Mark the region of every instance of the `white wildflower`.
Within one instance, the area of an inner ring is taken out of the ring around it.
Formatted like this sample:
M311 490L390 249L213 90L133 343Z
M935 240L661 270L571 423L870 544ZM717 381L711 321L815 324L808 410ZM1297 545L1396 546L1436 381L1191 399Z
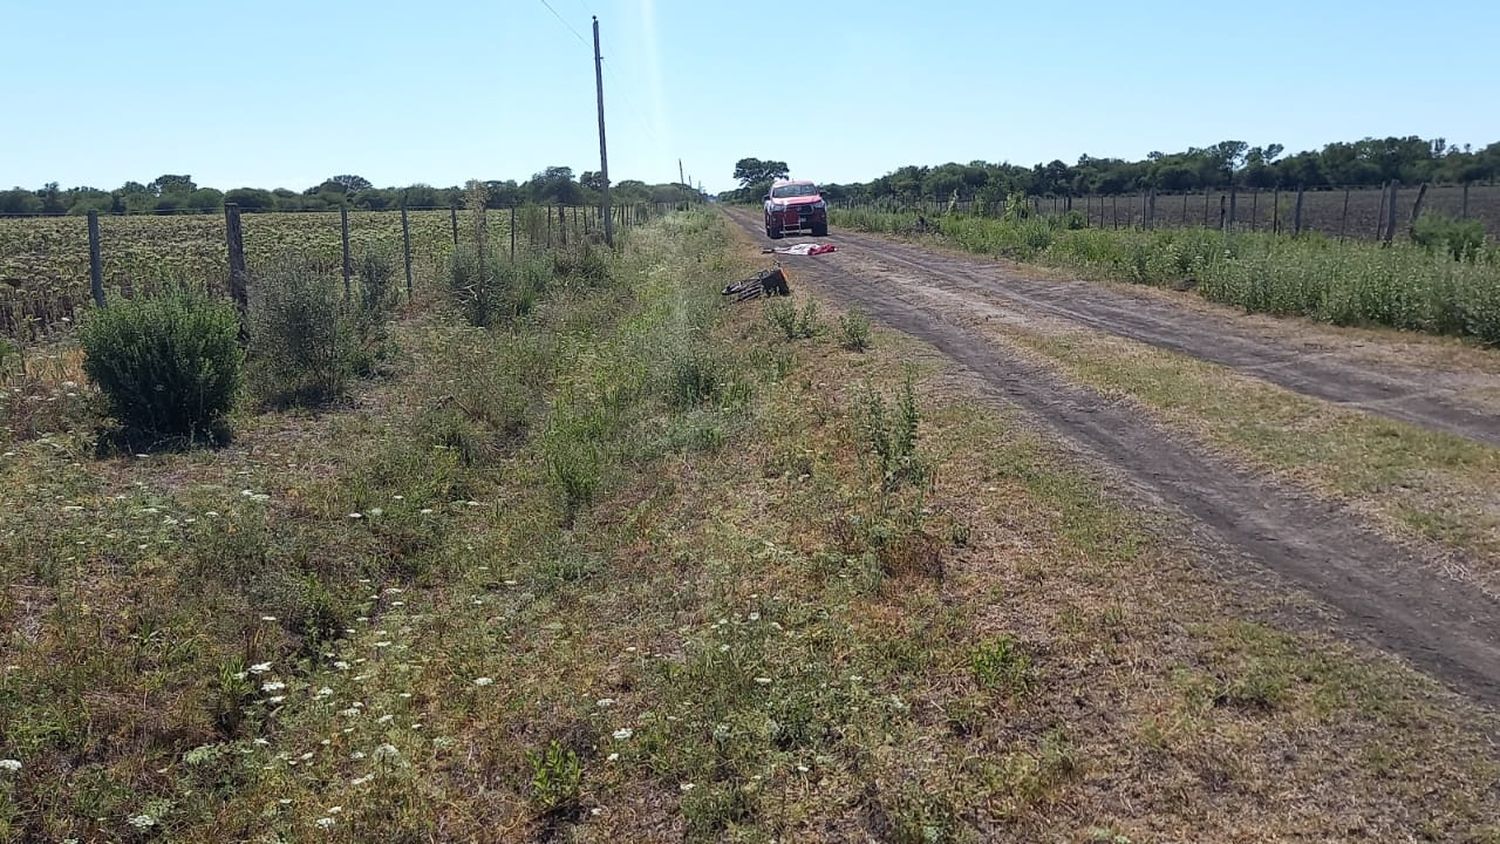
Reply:
M315 694L316 697L325 697L333 695L333 690L329 687L326 686L319 689Z
M334 667L339 670L346 671L350 669L350 665L348 662L340 660L333 663Z
M611 706L616 702L615 699L606 697L595 702L598 707L605 708Z
M259 618L263 622L276 622L278 619L274 616L268 615L264 615Z
M378 718L377 721L378 724L385 724L389 723L393 720L394 716L390 714L386 714Z
M340 711L340 715L347 718L354 718L360 716L360 709L351 707Z
M340 805L327 808L326 810L329 815L333 815L341 813L343 811L343 807Z
M364 517L362 513L358 512L352 512L348 514L348 518L358 520Z
M608 755L606 761L609 762L616 762L619 758L619 753L615 752Z
M267 698L267 703L272 705L276 705L281 703L285 700L285 696L278 695Z
M377 507L369 509L369 515L372 517L377 517L381 516L384 512L382 508Z
M335 819L331 817L322 817L315 822L317 826L326 830L332 828L336 823Z
M695 784L690 782L685 783L681 783L679 787L682 792L686 792L690 791L695 788Z
M766 685L770 684L772 681L772 679L768 677L756 677L754 679L757 684Z
M760 620L761 616L759 612L751 612L748 616L748 620L754 622Z
M281 681L270 681L262 685L262 691L269 692L279 691L285 688L286 684Z
M350 759L356 761L363 760L366 756L365 752L359 751L355 751L350 754Z
M392 745L387 743L378 746L374 751L374 758L377 760L399 760L401 757L400 751Z
M19 760L7 758L5 759L0 759L0 770L13 773L21 770L22 764Z
M490 685L494 682L493 678L484 676L476 678L473 682L474 685L482 687Z
M630 728L622 728L617 730L613 733L613 737L618 740L629 740L633 735L633 730Z
M146 830L156 825L157 820L154 816L143 813L127 818L127 823L137 830L142 831Z
M272 662L269 661L261 663L255 664L249 667L249 673L258 674L264 673L270 670L272 666Z
M431 508L422 508L419 512L424 515L430 514L434 512Z
M314 755L312 752L306 752L299 757L299 761L307 761L312 759Z
M368 783L373 779L373 775L365 775L351 780L350 784L354 786L359 786Z

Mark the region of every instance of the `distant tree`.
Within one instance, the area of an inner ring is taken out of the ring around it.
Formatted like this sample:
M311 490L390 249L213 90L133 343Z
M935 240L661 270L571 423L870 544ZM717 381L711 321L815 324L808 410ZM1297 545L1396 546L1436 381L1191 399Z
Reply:
M158 177L146 186L147 190L158 195L169 193L189 194L198 187L193 181L190 175L179 175L165 174Z
M579 182L582 187L588 190L602 192L605 186L604 179L602 173L595 171L585 171L579 178Z
M42 210L42 203L40 198L32 191L16 187L11 190L0 191L0 213L36 213Z
M736 163L733 176L744 187L781 178L786 178L789 174L789 167L785 162L772 160L763 160L756 158L743 158Z
M346 193L356 193L372 189L374 186L369 180L357 175L338 175L327 181L340 185L344 188Z
M193 191L185 198L184 207L201 212L209 212L222 210L224 202L225 193L213 188L200 188Z
M277 204L277 197L270 192L262 189L252 188L238 188L228 191L224 196L224 202L236 204L241 210L252 211L266 211L273 210Z
M67 209L57 182L49 182L37 193L42 202L42 212L47 213L61 213Z

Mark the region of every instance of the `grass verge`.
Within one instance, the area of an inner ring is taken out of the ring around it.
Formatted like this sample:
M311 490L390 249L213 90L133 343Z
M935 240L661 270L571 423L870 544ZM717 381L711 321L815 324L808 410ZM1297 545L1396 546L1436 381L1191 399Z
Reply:
M94 461L63 436L16 443L0 464L4 582L0 755L21 765L0 775L0 835L28 839L507 840L1194 840L1493 835L1495 765L1470 712L1397 664L1243 620L1248 609L1204 579L1181 550L1164 545L1042 439L988 409L931 393L920 347L884 333L864 351L843 350L805 306L807 331L782 332L760 303L721 310L716 290L759 258L731 248L725 223L703 212L636 229L605 283L551 285L524 319L484 332L439 309L399 325L397 376L332 414L258 416L226 450Z

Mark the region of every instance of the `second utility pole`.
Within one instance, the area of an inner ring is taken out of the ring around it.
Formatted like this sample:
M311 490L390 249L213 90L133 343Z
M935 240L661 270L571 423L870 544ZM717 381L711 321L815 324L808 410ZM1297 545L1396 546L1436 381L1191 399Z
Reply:
M602 76L602 60L600 52L599 26L597 16L593 16L593 24L594 56L596 76L597 108L601 165L602 197L602 212L605 240L609 246L613 247L613 226L611 217L610 184L608 172Z

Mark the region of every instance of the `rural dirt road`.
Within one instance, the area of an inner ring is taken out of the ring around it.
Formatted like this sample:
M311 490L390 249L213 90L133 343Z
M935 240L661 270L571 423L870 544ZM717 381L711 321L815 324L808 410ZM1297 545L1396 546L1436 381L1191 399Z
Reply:
M1024 278L991 262L932 251L878 237L835 231L830 239L841 251L813 258L788 258L794 283L809 284L841 305L856 305L879 322L928 343L980 381L987 396L1020 407L1135 488L1192 518L1192 532L1229 552L1241 572L1245 561L1304 589L1336 614L1340 630L1402 657L1455 690L1490 705L1500 705L1500 603L1468 585L1439 576L1412 552L1378 535L1355 514L1252 474L1129 406L1065 379L1046 366L987 336L975 326L985 319L1060 319L1212 361L1310 395L1490 443L1500 443L1500 421L1451 402L1434 380L1412 373L1371 372L1332 357L1320 358L1254 335L1229 317L1130 296L1093 283ZM732 209L730 219L759 242L769 246L754 210Z

